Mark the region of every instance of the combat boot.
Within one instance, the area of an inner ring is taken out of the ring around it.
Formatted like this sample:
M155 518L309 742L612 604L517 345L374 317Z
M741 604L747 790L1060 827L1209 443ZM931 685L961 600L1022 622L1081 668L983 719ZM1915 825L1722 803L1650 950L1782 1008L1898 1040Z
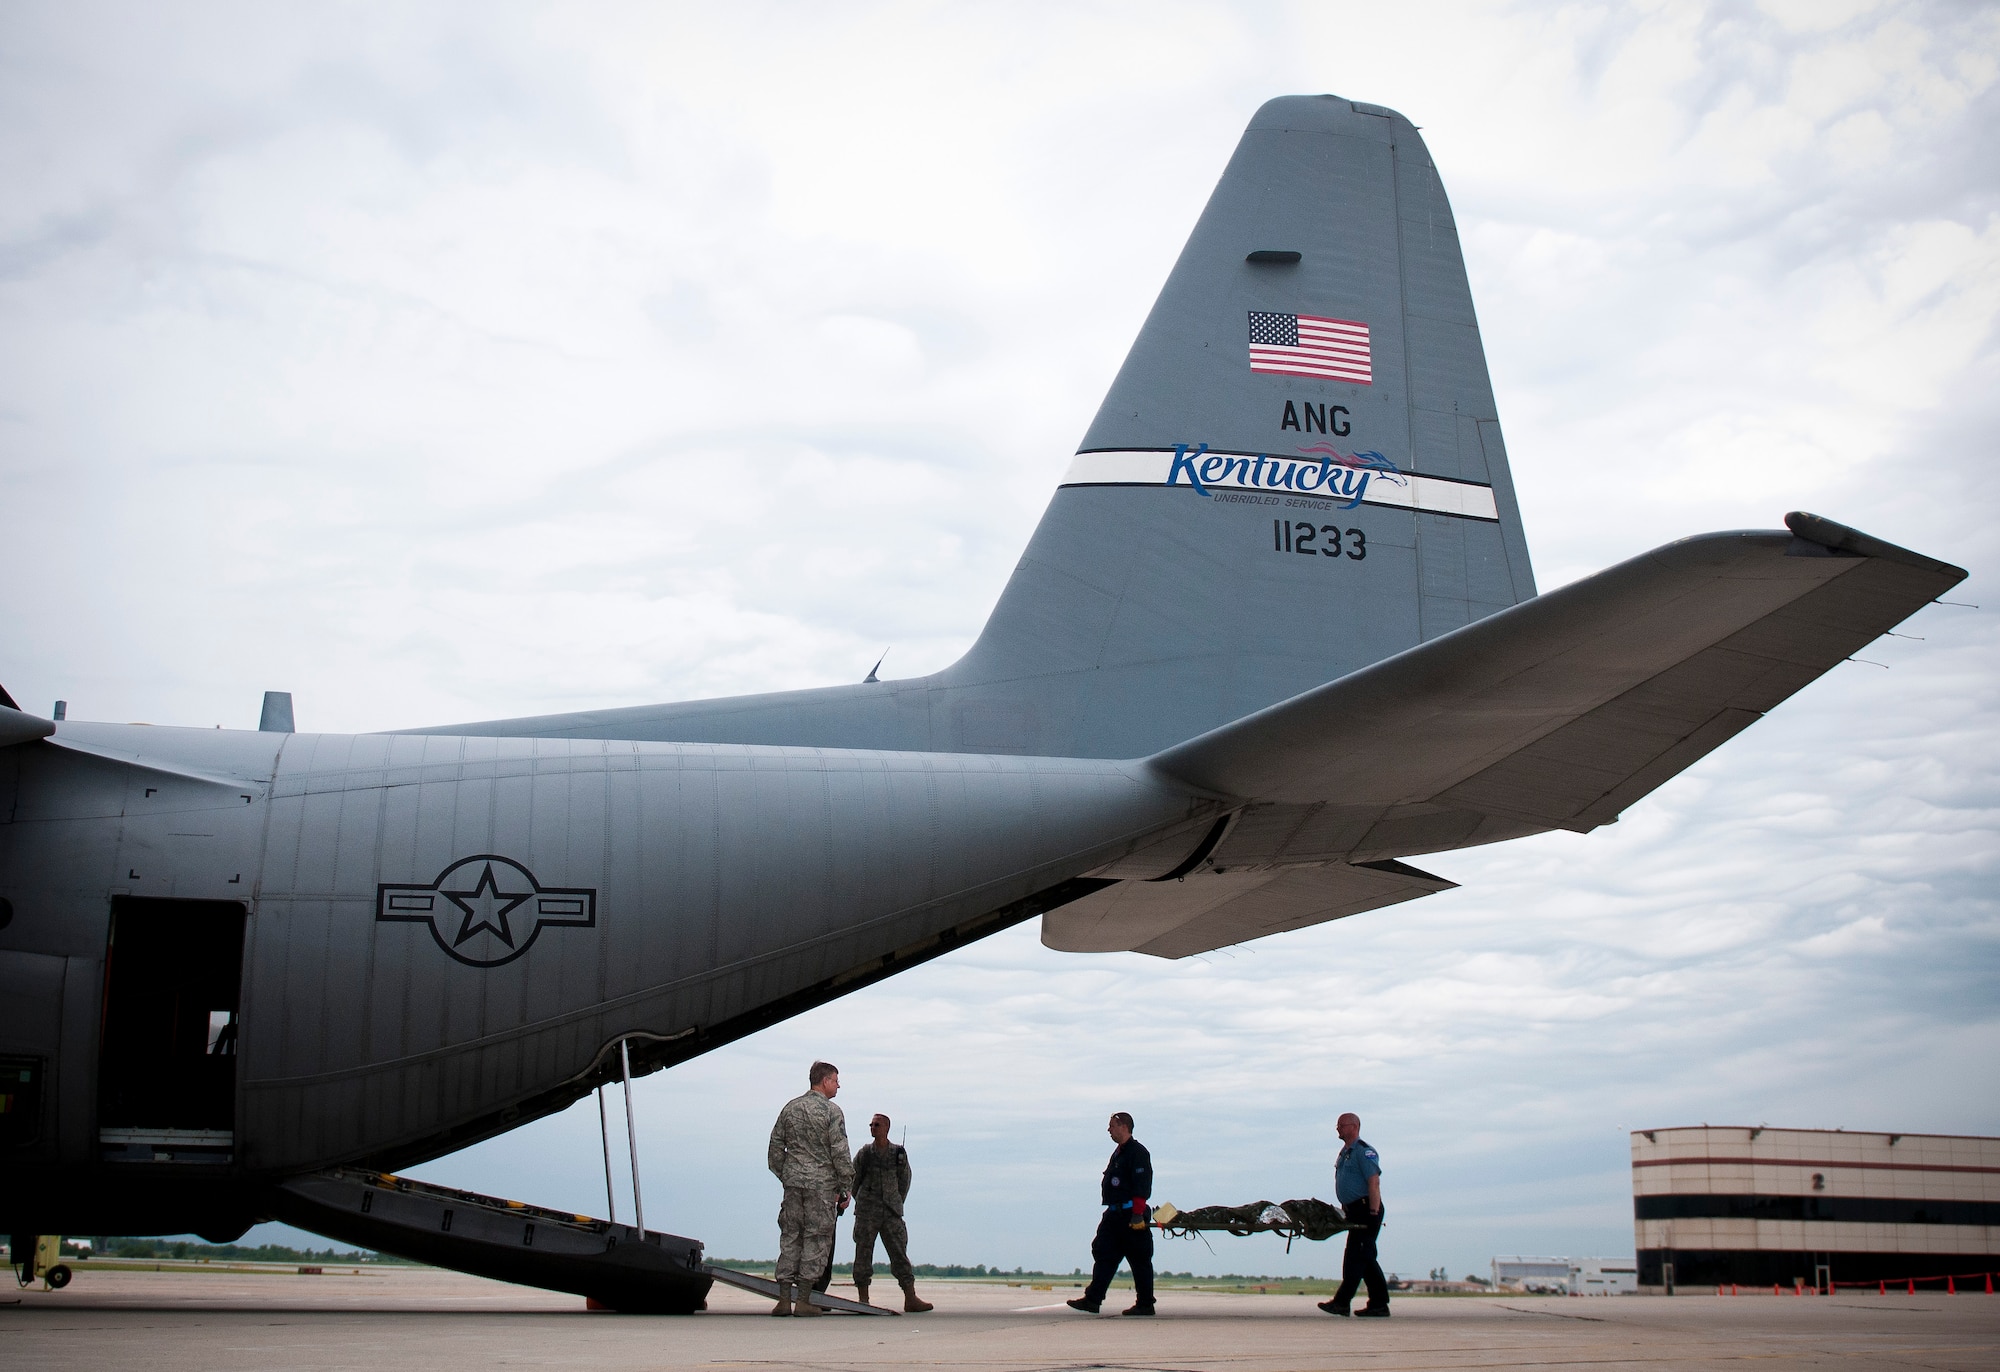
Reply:
M905 1301L904 1308L905 1313L921 1313L930 1311L934 1309L933 1305L920 1299L917 1295L913 1280L902 1283L902 1289Z
M795 1304L792 1312L795 1317L817 1317L825 1314L825 1310L811 1302L812 1289L808 1286L801 1284L797 1290Z
M865 1305L870 1303L868 1294L870 1287L870 1282L866 1280L857 1280L855 1283L856 1293L857 1302Z
M780 1283L778 1287L778 1298L771 1315L780 1317L791 1316L793 1312L793 1304L791 1298L792 1287L788 1284Z

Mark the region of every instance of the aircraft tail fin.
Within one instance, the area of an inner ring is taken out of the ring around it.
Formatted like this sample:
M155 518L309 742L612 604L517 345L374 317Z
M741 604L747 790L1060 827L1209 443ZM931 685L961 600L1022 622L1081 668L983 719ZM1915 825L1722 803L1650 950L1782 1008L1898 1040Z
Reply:
M1419 132L1395 112L1329 95L1273 99L1253 117L982 633L963 659L932 676L751 697L457 726L439 731L1106 757L1144 757L1531 598L1534 584L1451 208Z
M977 646L932 683L965 696L954 708L978 721L1003 681L1023 749L1104 756L1143 755L1412 647L1534 595L1534 586L1452 213L1421 136L1402 115L1329 95L1273 99L1251 121ZM978 747L979 725L951 746Z

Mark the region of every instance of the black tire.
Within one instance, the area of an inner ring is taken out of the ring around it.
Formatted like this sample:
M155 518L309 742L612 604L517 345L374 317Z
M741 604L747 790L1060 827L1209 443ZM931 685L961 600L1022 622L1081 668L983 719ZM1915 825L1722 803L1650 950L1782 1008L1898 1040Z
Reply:
M46 1281L51 1289L59 1290L65 1287L70 1283L73 1274L71 1268L65 1264L56 1264L49 1269L46 1274Z

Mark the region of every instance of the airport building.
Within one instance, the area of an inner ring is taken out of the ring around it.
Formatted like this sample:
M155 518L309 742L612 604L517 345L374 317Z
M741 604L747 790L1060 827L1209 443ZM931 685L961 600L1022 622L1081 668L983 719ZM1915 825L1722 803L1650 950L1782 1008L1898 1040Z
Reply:
M1636 1265L1633 1258L1585 1258L1505 1256L1492 1258L1492 1282L1495 1287L1550 1293L1567 1291L1571 1295L1629 1294L1636 1291Z
M2000 1138L1702 1126L1635 1131L1631 1137L1638 1282L1643 1290L1712 1289L1729 1286L1827 1289L1828 1284L1941 1278L2000 1272Z
M1621 1258L1578 1258L1570 1264L1568 1287L1572 1295L1613 1295L1634 1294L1637 1290L1637 1269L1635 1259L1629 1256Z

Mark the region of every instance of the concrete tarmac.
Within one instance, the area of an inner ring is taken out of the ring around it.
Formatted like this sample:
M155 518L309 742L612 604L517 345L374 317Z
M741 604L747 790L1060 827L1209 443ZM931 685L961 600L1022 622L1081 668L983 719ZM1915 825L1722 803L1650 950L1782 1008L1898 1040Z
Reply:
M329 1263L324 1275L93 1271L82 1264L64 1292L0 1292L0 1365L13 1368L141 1366L152 1372L192 1369L340 1369L476 1367L655 1369L772 1365L833 1369L1184 1369L1189 1372L1290 1372L1293 1368L1466 1369L1562 1366L1677 1369L1834 1365L1844 1369L2000 1369L2000 1295L1599 1298L1403 1297L1387 1321L1336 1320L1300 1296L1166 1292L1152 1321L1115 1317L1130 1293L1114 1290L1103 1317L1080 1316L1060 1303L1075 1290L926 1282L919 1290L938 1305L934 1313L892 1318L834 1315L808 1320L770 1318L768 1302L718 1285L706 1313L680 1318L586 1313L581 1299L430 1269L344 1269Z

